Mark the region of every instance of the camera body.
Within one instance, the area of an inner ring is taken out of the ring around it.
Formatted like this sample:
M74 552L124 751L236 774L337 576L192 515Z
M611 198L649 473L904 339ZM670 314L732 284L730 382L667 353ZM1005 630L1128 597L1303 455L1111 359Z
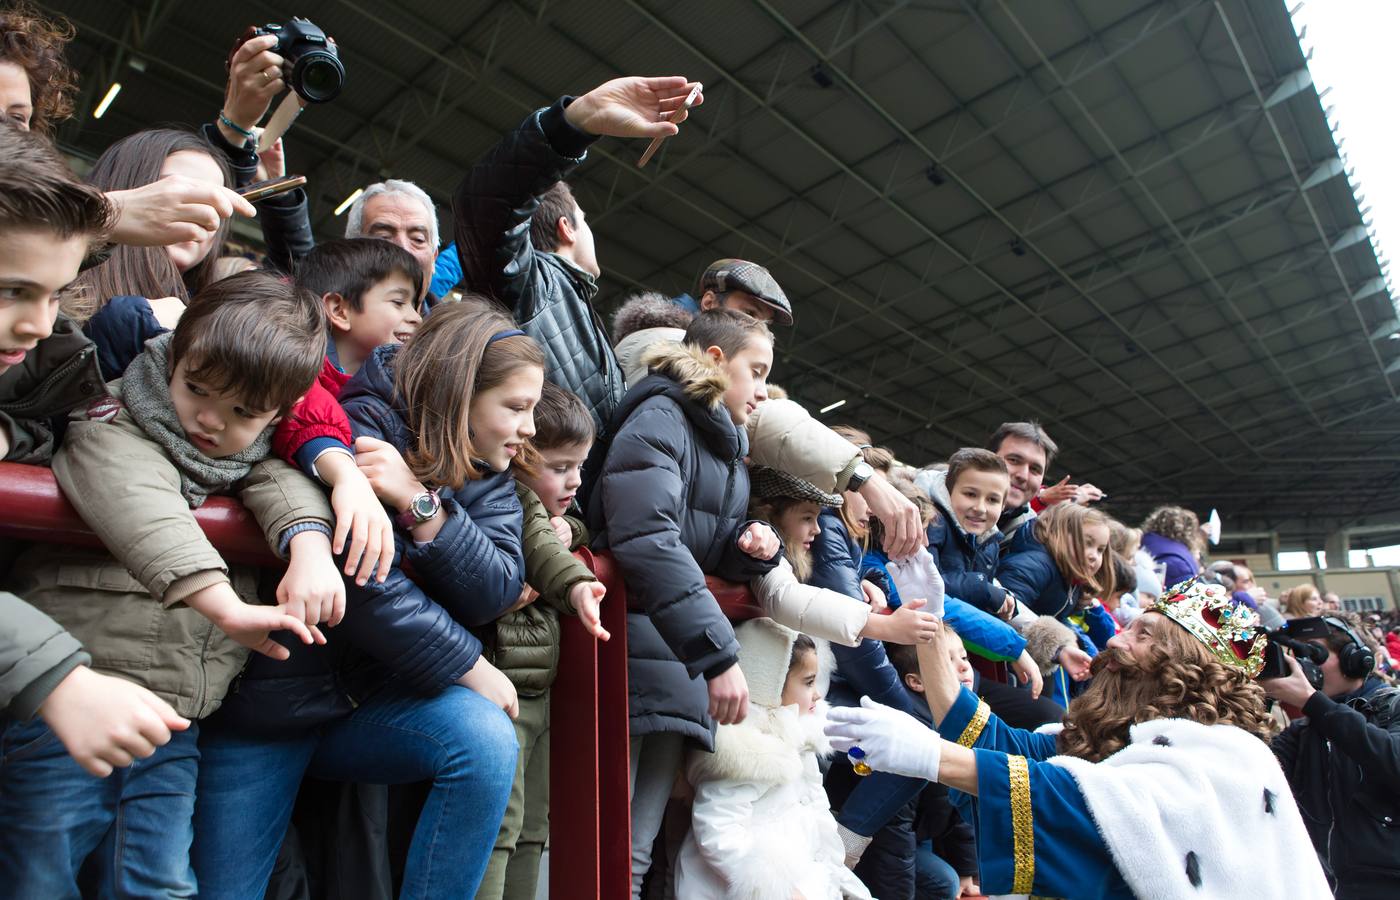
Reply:
M345 79L345 68L339 59L336 46L327 36L323 30L305 18L294 16L284 24L268 24L251 28L248 37L272 35L277 37L278 43L272 50L285 59L285 79L292 90L309 103L322 103L335 99L342 91Z
M1305 676L1314 689L1321 690L1323 685L1323 674L1319 666L1327 660L1330 653L1327 647L1312 643L1312 639L1326 638L1329 632L1328 627L1321 618L1311 617L1286 621L1283 626L1267 632L1269 642L1265 652L1264 665L1258 676L1259 680L1287 677L1291 672L1284 649L1292 650Z

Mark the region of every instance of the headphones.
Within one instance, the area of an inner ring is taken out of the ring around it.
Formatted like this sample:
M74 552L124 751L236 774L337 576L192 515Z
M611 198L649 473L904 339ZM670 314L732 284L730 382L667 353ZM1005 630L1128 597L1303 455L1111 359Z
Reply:
M1346 634L1352 642L1338 651L1338 662L1340 674L1348 678L1364 678L1371 674L1375 667L1376 659L1374 652L1365 644L1345 621L1333 616L1322 616L1321 619L1329 626Z

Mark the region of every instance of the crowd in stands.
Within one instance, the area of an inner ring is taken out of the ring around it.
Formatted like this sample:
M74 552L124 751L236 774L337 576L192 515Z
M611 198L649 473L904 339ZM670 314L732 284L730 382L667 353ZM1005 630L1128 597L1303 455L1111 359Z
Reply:
M1322 684L1311 685L1290 656L1288 676L1263 682L1283 727L1272 743L1337 896L1374 897L1400 879L1400 621L1355 615L1309 583L1270 597L1244 564L1213 559L1195 513L1164 505L1140 522L1118 521L1095 485L1046 482L1060 448L1040 423L1012 422L941 460L903 461L860 428L824 425L778 388L783 333L803 311L761 262L722 257L706 268L690 299L643 291L620 303L608 327L593 302L607 267L567 179L598 139L669 137L686 119L687 79L624 77L540 107L463 172L446 247L432 199L405 179L368 185L349 210L345 238L314 238L302 188L249 204L235 189L284 172L293 147L256 151L255 131L286 84L274 36L249 39L230 58L224 104L212 122L140 131L114 142L81 180L51 142L78 85L63 56L68 27L25 6L0 11L0 458L48 469L102 548L3 540L0 563L0 892L13 896L535 898L550 816L551 698L565 617L607 642L599 607L613 602L579 550L611 554L626 581L633 898L917 898L980 896L979 845L957 790L833 755L822 727L828 707L879 701L936 728L947 711L927 702L917 648L934 647L993 714L1012 728L1054 729L1102 669L1095 657L1137 634L1156 600L1193 578L1217 584L1272 629L1298 619L1324 622ZM283 565L259 568L225 560L192 513L220 494L240 500ZM748 585L763 615L735 627L710 592L710 577ZM257 261L222 257L233 216L254 216L267 245Z

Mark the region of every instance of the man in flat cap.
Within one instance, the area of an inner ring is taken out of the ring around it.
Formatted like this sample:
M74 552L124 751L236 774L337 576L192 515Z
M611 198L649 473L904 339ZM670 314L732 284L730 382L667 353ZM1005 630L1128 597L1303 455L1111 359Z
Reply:
M784 292L767 269L756 263L739 259L720 259L710 264L702 275L699 290L701 309L724 308L748 314L766 323L790 326L794 323L791 306Z

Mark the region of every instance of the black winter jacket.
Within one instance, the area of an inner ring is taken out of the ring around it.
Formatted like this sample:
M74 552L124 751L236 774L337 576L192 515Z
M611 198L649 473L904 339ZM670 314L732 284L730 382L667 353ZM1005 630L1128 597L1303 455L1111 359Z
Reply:
M703 677L716 677L738 662L738 646L732 627L704 582L707 574L744 583L770 570L778 560L757 561L740 550L736 541L748 523L749 476L744 461L747 450L746 432L735 426L720 400L728 382L721 369L699 350L674 343L654 347L647 358L654 371L629 391L616 413L599 478L589 498L589 528L595 533L594 549L611 551L622 570L628 593L629 711L631 734L679 733L712 750L714 725L708 715L708 693Z
M538 197L577 166L596 137L576 130L564 119L564 107L571 98L565 98L549 107L536 111L472 167L453 197L455 232L464 288L491 296L511 309L521 328L545 349L546 379L579 395L592 413L600 434L626 390L623 375L600 316L590 304L598 288L593 277L554 253L533 246L530 237L530 221L538 206Z
M1389 687L1373 675L1359 690L1335 701L1318 691L1303 707L1306 718L1296 721L1274 739L1272 746L1289 781L1305 824L1337 897L1343 900L1378 900L1395 897L1400 880L1400 689Z
M227 702L241 727L264 729L290 725L312 725L350 711L342 699L367 697L391 678L401 679L409 688L431 695L451 685L474 666L482 653L481 641L468 629L490 625L519 597L523 586L522 513L512 476L499 472L455 488L439 487L446 522L432 542L419 547L406 532L395 530L396 556L390 575L382 584L373 579L362 587L346 579L346 614L339 626L327 632L328 643L322 648L283 639L293 658L280 663L255 655ZM367 435L393 444L402 453L410 444L410 433L393 393L392 364L399 345L380 346L339 395L356 436ZM401 567L407 562L415 571L412 581Z
M257 222L261 228L268 251L268 259L278 270L291 274L295 265L315 247L309 215L309 201L304 187L254 203L258 211ZM233 173L236 189L255 182L258 163L257 153L249 148L231 146L215 124L204 124L202 131L206 139L225 156Z

